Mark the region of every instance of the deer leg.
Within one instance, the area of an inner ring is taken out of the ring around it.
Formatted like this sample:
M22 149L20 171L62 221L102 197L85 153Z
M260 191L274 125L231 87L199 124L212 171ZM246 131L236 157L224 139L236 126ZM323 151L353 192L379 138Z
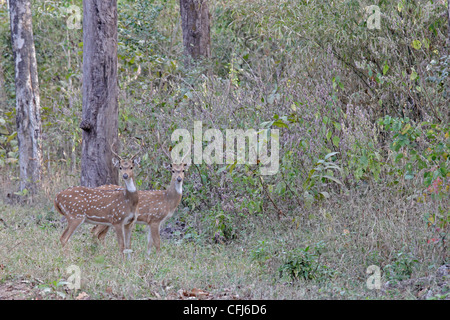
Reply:
M160 252L160 223L154 223L150 225L151 234L152 242L155 246L157 254L158 253ZM150 244L149 246L149 251L150 249Z
M135 225L133 221L132 223L129 224L124 226L125 232L125 245L126 249L130 249L131 251L131 237L134 225Z
M104 241L104 240L109 229L109 227L107 226L103 226L102 230L99 232L97 236L99 240Z
M114 227L116 233L119 246L119 249L123 257L124 254L125 246L125 234L124 225L122 224L115 224Z
M150 229L150 225L147 225L147 240L148 244L147 249L147 256L150 255L151 251L151 248L153 244L151 228Z
M103 242L109 229L109 226L103 225L95 225L91 230L92 235L93 233L93 238L99 238L97 239Z
M67 221L68 221L68 225L67 227L61 236L60 239L61 242L63 247L64 247L69 239L79 226L80 225L84 222L85 218L81 219L74 219L68 218Z

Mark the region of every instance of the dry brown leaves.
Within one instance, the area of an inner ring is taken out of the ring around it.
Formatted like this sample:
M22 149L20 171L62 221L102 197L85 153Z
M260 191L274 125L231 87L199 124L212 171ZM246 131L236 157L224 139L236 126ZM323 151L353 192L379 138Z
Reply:
M180 299L184 299L182 300L189 299L209 300L228 299L239 299L239 295L237 294L233 294L230 289L227 288L223 289L223 291L219 293L213 294L209 292L202 289L194 288L190 290L181 289L177 291L178 297Z

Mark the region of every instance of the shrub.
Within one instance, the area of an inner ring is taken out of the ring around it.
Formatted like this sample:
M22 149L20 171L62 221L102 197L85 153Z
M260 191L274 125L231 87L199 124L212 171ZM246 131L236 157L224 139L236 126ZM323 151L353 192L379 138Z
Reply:
M320 260L326 245L324 242L319 242L311 249L309 245L305 248L298 248L286 253L286 257L278 270L280 274L280 279L283 275L287 275L292 281L300 280L298 279L321 281L327 280L334 275L334 271Z

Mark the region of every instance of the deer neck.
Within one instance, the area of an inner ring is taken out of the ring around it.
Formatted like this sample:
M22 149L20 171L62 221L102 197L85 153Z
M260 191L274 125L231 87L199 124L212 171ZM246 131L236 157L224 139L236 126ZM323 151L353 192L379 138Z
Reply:
M129 177L131 178L125 180L125 183L126 187L124 193L126 198L131 200L132 205L133 204L137 204L138 200L138 193L136 187L134 183L133 178Z
M182 194L182 182L178 184L174 178L171 182L169 189L167 191L167 197L170 202L173 203L173 207L177 207L181 200Z

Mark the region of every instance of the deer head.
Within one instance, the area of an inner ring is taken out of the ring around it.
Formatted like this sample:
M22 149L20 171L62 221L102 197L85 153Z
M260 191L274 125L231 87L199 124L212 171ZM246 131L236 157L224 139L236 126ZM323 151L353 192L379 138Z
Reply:
M140 161L140 157L137 156L142 150L140 144L138 152L133 155L129 160L121 158L113 149L115 141L111 146L111 151L114 156L112 160L113 165L119 169L121 175L124 180L128 190L134 192L132 191L136 191L134 184L134 178L133 169L135 165L139 165Z

